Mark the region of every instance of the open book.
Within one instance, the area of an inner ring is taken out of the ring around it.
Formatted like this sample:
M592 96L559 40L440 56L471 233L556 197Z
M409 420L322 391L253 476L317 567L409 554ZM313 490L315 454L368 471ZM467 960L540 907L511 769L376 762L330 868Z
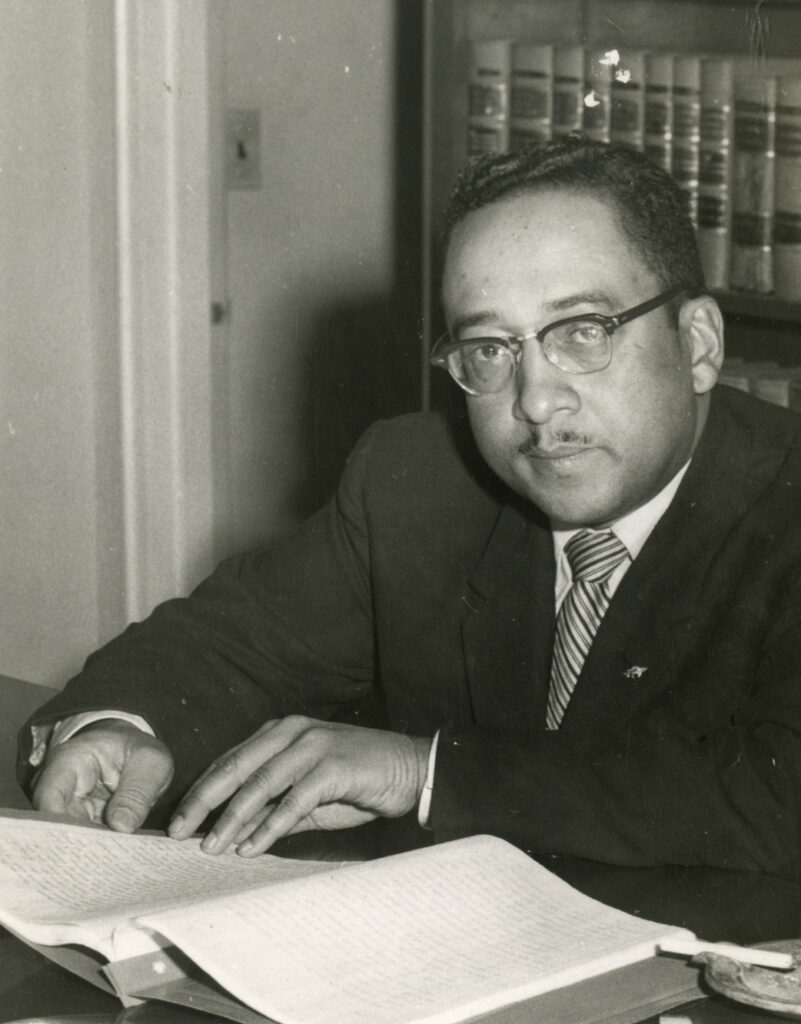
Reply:
M593 1010L581 1020L635 1020L698 994L695 971L683 963L653 956L660 940L688 932L636 918L583 896L513 846L494 837L478 836L371 861L336 863L287 859L270 855L245 860L233 853L212 857L200 851L197 839L180 843L158 835L128 835L18 812L0 812L0 924L74 969L76 947L86 947L84 975L102 984L105 976L121 998L161 998L210 1010L247 1024L266 1018L288 1024L446 1024L486 1015L498 1020L523 1020L513 1011L530 998L552 999L547 1021L579 1019L564 1009L565 991ZM605 998L589 979L608 980ZM635 1002L638 1015L626 1017L625 1001Z

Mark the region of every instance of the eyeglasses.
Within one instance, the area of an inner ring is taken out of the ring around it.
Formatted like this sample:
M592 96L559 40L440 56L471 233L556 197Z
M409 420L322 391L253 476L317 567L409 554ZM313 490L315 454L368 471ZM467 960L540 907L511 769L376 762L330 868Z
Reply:
M649 312L689 289L689 285L681 284L614 316L592 313L581 314L552 322L539 331L533 330L525 334L475 338L454 342L447 333L440 337L432 348L430 362L447 370L458 384L470 395L481 395L499 392L505 388L516 374L522 356L522 342L535 338L541 344L545 355L551 364L570 374L586 374L603 370L610 364L612 356L611 336L621 326Z

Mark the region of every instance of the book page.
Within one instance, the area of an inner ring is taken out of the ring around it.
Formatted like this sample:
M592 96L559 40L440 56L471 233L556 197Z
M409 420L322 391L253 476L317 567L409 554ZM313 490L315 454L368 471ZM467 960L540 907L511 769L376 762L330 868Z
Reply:
M498 839L482 836L327 871L302 880L173 912L146 915L141 921L172 941L227 990L260 1013L287 1024L447 1024L653 955L660 938L685 931L635 918L583 896L519 850Z
M197 838L179 842L157 835L124 835L108 829L21 813L3 816L0 831L0 921L28 940L40 944L82 943L112 959L112 931L136 914L265 885L331 868L330 864L268 856L248 861L233 854L212 857L201 852ZM140 951L159 947L146 940Z

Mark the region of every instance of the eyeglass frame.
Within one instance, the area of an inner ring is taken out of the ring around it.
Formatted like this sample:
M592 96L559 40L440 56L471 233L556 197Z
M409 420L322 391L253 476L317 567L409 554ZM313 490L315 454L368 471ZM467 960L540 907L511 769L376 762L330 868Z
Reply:
M560 366L553 361L544 343L545 336L554 329L571 323L588 321L601 327L609 339L622 326L657 308L684 292L692 292L694 288L686 283L680 283L652 298L614 315L609 315L593 312L578 314L551 322L539 330L534 329L524 334L516 335L478 337L457 341L450 340L450 332L445 332L435 342L430 353L429 362L446 370L454 380L466 393L476 396L498 393L516 376L522 352L514 352L510 346L510 342L522 342L535 339L543 346L543 352L550 363L563 372L578 376L599 372L609 367L612 360L612 347L609 345L609 357L604 365L587 370L571 370ZM476 391L471 389L452 372L447 358L456 350L466 345L482 341L499 344L507 350L512 358L512 371L507 382L495 391Z

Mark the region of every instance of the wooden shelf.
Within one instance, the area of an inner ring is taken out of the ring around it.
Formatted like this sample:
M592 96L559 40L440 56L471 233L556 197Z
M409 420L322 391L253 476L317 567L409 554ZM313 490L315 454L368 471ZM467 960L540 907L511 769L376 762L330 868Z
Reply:
M706 6L724 6L730 8L743 8L747 7L752 9L756 6L754 0L662 0L662 2L669 2L697 6L699 3ZM801 9L801 0L765 0L764 4L761 9L761 13L768 15L772 10L781 9Z
M724 313L730 317L756 319L762 321L801 325L801 302L793 302L773 297L747 293L726 291L713 293Z

